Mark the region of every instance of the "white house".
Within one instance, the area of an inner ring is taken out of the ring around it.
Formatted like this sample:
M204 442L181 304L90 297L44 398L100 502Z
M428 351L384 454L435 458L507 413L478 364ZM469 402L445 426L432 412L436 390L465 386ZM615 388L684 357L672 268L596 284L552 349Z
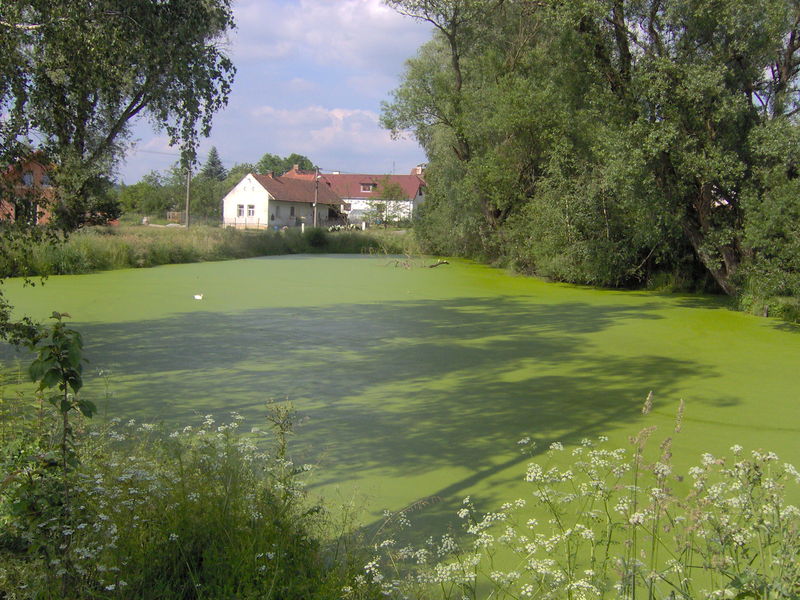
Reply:
M425 183L423 176L423 168L420 164L408 175L381 175L328 173L320 175L321 179L344 203L344 209L347 213L348 220L352 223L368 220L380 219L391 221L411 219L420 203L424 201ZM313 180L314 176L313 172L298 170L296 164L293 169L285 174L283 178ZM389 199L385 198L385 189L388 184L395 188L394 192L402 190L402 198Z
M249 173L223 198L223 225L227 227L261 229L299 226L302 222L309 226L314 225L314 204L316 199L317 207L317 224L321 226L343 220L341 209L342 202L329 186L313 180L275 176L271 174L261 175Z

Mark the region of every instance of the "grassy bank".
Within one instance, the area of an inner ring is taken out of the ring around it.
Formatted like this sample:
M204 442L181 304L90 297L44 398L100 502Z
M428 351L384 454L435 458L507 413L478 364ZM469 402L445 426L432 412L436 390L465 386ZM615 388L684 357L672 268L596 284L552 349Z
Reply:
M107 270L148 267L160 265L245 258L272 255L311 253L383 253L394 254L403 252L403 236L353 231L329 232L322 229L308 229L302 234L297 228L282 232L268 231L240 231L207 226L197 226L189 228L123 225L119 227L92 228L73 234L59 244L42 243L33 247L5 252L0 257L0 277L61 275L59 274L80 274Z

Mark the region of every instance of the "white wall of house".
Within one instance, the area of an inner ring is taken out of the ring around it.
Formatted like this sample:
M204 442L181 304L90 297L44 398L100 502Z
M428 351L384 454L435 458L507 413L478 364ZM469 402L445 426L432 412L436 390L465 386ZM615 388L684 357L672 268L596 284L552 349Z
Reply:
M358 223L362 221L368 221L375 218L377 206L381 204L385 206L384 211L385 211L387 220L407 219L411 219L413 212L413 203L408 200L404 200L400 201L396 200L391 201L383 200L370 200L355 198L344 200L350 203L351 208L348 214L348 220L352 223Z
M371 200L359 198L345 199L345 202L350 203L351 208L348 214L348 220L353 223L368 219L375 214L376 209L376 205L382 204L385 205L385 209L388 220L410 220L413 216L417 203L413 200L389 200L379 199Z
M270 225L281 227L285 226L292 227L299 225L302 221L309 227L313 222L313 209L311 203L293 202L283 202L272 200L269 205L270 209ZM320 209L323 206L319 205Z
M344 202L349 203L351 207L348 216L349 223L358 223L364 220L369 220L370 217L374 217L376 210L376 205L380 204L384 204L388 220L408 220L412 219L419 204L424 201L424 195L420 189L415 197L410 199L389 201L382 199L376 199L354 198L344 199Z
M225 226L241 228L265 228L270 226L269 220L270 194L249 173L223 198L223 222Z

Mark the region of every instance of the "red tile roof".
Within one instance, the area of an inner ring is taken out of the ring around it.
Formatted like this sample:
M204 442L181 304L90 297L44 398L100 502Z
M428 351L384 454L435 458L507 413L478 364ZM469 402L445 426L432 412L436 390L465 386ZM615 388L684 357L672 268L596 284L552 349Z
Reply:
M312 180L313 181L316 174L316 170L302 170L298 168L298 165L294 165L291 170L287 171L282 177L302 179Z
M315 194L315 181L311 180L292 177L278 177L270 175L253 174L254 178L278 201L289 202L314 203ZM317 198L318 203L332 205L341 205L343 201L324 182L320 180Z
M387 181L397 184L403 191L406 198L411 199L415 198L425 183L423 179L416 175L380 175L358 174L322 174L323 180L329 183L332 190L341 198L381 199L383 185ZM374 186L372 191L362 191L362 185Z

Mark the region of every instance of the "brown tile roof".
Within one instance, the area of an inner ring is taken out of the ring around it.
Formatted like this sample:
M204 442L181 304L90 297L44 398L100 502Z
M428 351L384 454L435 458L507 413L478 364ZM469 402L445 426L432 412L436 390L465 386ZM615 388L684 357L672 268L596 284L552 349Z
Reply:
M341 198L380 199L383 185L387 180L400 186L407 198L412 199L416 197L421 187L425 186L424 180L416 175L380 175L358 174L322 174L323 179L328 182L332 190ZM373 191L368 192L362 191L362 185L369 185L374 186Z
M254 178L278 201L289 202L313 203L315 195L315 182L311 180L288 177L278 177L270 175L253 174ZM318 203L332 205L339 205L343 202L322 179L319 184L318 195Z

